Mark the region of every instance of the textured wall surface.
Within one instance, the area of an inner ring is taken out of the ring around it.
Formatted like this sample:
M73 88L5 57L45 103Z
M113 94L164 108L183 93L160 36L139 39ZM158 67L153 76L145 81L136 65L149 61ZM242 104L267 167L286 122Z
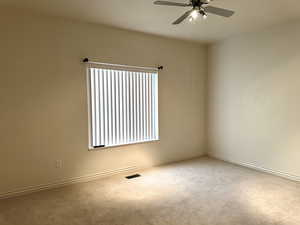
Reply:
M51 183L71 178L134 166L145 167L202 155L204 150L204 107L207 47L198 44L153 36L96 25L37 15L30 15L21 11L11 11L7 9L1 9L0 18L1 35L0 40L0 102L1 106L0 117L0 153L0 194L25 187ZM86 75L86 68L80 61L82 57L91 57L104 62L145 66L163 65L165 69L159 75L159 100L160 142L133 145L99 151L88 151L88 125ZM56 160L62 160L62 168L56 168Z
M299 102L300 90L300 48L299 44L300 34L300 24L296 22L270 28L260 32L247 34L226 40L209 47L209 60L208 105L209 143L210 153L220 158L240 163L249 163L255 166L300 177L300 166L299 162L300 154L300 106Z

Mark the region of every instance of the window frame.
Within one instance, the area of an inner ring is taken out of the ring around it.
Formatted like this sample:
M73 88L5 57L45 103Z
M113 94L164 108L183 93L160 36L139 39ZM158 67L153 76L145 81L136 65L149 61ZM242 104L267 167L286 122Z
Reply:
M102 64L101 62L101 65L89 64L86 68L86 74L87 96L88 118L88 150L91 151L100 150L104 150L112 148L120 147L124 146L142 144L156 142L160 141L159 110L159 70L151 70L148 68L138 67L134 68L134 66L127 66L115 64ZM91 100L92 102L91 89L91 80L90 69L92 68L99 69L122 70L126 72L143 72L148 73L152 72L156 74L157 74L157 88L156 92L157 94L156 98L157 100L156 105L157 109L157 119L156 117L157 122L156 127L157 133L157 137L156 139L148 140L144 140L136 141L128 143L108 145L100 147L96 146L93 146L93 142L92 140L93 136L92 127L92 105Z

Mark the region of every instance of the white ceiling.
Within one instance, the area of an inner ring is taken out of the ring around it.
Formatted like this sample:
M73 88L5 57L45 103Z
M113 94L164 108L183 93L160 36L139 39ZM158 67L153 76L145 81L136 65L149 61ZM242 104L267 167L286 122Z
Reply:
M61 16L84 21L103 24L121 28L127 29L176 38L204 42L211 42L241 33L260 29L277 24L293 20L300 19L300 0L214 0L210 5L227 8L237 12L232 18L226 18L210 15L207 20L199 20L194 24L186 22L176 26L170 24L189 8L158 6L153 5L153 0L0 0L1 3L18 7L32 9L40 12L57 16ZM188 0L177 0L177 2L188 2Z

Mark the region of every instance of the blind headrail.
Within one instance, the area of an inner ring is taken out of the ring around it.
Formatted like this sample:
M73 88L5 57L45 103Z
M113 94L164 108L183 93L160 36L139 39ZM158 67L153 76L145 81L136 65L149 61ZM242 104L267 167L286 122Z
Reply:
M84 63L91 64L101 65L108 66L119 67L135 69L149 70L153 70L157 71L159 70L163 70L163 66L159 65L158 67L148 67L134 66L118 64L114 64L101 62L92 61L88 58L84 58L83 61Z

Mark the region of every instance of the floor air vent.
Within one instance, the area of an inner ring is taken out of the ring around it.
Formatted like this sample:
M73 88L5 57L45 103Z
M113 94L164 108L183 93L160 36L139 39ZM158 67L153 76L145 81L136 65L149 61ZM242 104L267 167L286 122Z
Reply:
M127 179L131 179L136 178L142 176L139 174L133 174L135 175L126 176Z

